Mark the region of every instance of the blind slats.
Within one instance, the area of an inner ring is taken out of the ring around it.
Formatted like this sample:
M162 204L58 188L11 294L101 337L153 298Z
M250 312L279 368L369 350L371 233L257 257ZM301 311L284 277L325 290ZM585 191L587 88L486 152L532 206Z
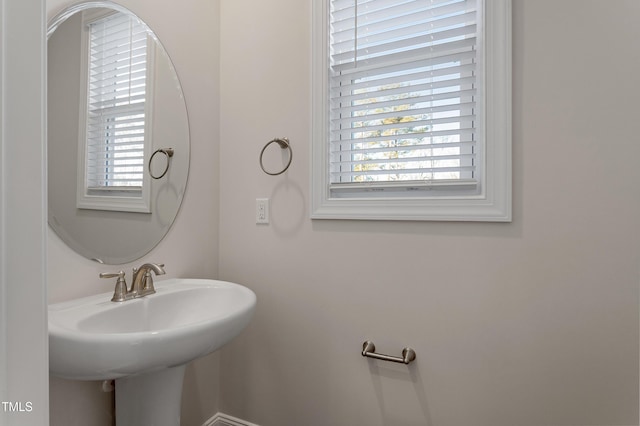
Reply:
M474 180L475 164L477 85L476 77L477 25L476 0L397 1L391 0L332 0L331 5L330 134L330 183L389 182L424 180Z
M96 101L90 103L91 113L95 114L102 109L116 108L136 104L143 106L146 98L146 92L140 93L136 91L134 93L133 88L128 92L114 92L111 99Z
M340 63L345 60L353 60L358 59L358 55L366 56L381 51L395 49L413 45L418 46L429 44L435 44L453 37L465 36L475 33L475 25L461 26L467 21L475 19L475 12L469 12L465 14L445 19L437 23L427 24L423 23L394 29L390 31L376 34L360 35L366 42L359 46L354 45L353 34L357 29L345 30L345 40L338 42L341 38L336 36L335 52L342 52L333 58L336 62ZM426 25L430 30L425 32Z
M408 108L402 112L406 115L414 117L418 115L432 115L439 112L444 113L454 113L461 110L472 110L475 106L475 102L469 102L467 103L463 103L451 105L443 105L435 107L431 106L413 109ZM358 116L369 110L367 104L353 111L357 111L356 115L345 118L334 119L332 122L334 126L339 126L342 128L352 123L357 123L363 120ZM394 111L388 112L379 112L375 111L367 115L367 118L371 120L379 120L387 118L393 118L398 117L398 112ZM376 108L376 103L372 108Z
M418 57L405 61L390 62L382 65L370 66L360 63L357 68L347 69L343 69L337 74L335 67L333 69L334 73L332 77L333 86L348 83L354 80L368 78L383 78L389 74L415 71L421 69L436 70L442 68L453 67L458 66L458 63L472 63L475 57L475 51L469 51L465 52L460 52L449 55L438 56L427 58L422 58Z
M457 99L470 99L476 95L476 89L464 90L458 92L449 92L412 97L410 100L416 104L424 104L430 102L439 106L430 106L436 113L440 109L448 108L445 111L452 111L458 104L463 109L467 103L459 103ZM337 118L340 118L348 113L352 113L359 110L368 110L367 105L375 105L376 108L383 108L392 107L399 104L395 98L387 101L377 101L369 103L361 103L350 106L342 106L341 110L343 114ZM335 122L335 117L331 119ZM333 99L337 101L338 97Z
M114 121L117 126L121 126L125 127L130 126L144 125L144 112L139 112L139 113L132 109L127 115L119 116L118 111L112 112L108 111L104 111L99 115L94 114L89 118L92 120L109 120Z
M394 39L408 34L413 36L430 34L447 27L455 26L461 23L473 21L474 11L466 1L450 2L445 5L430 5L425 1L404 2L392 7L388 7L372 11L359 0L358 5L342 11L344 19L340 20L334 15L332 21L332 39L340 51L344 48L344 41L352 41L347 44L356 47ZM356 44L354 34L358 39Z
M442 155L426 156L411 156L394 159L376 159L362 160L346 162L345 164L361 165L370 164L376 164L380 165L389 164L401 163L418 162L441 162L445 160L456 160L460 157L457 155L446 155ZM464 158L473 158L475 154L466 154L461 156Z
M94 82L90 86L94 92L100 92L100 89L106 87L123 82L125 83L129 81L140 79L144 80L146 73L146 63L138 63L127 67L118 72L113 72L113 70L102 71L94 67Z
M359 176L364 177L372 175L392 175L397 177L399 175L408 175L405 179L411 181L416 180L414 175L419 174L429 175L436 173L446 174L444 173L468 172L472 171L473 167L461 167L455 166L453 167L427 167L405 168L371 170L360 171L356 170L343 172L332 172L330 173L332 177L338 177L342 178ZM390 179L390 181L398 182L398 178L394 179ZM444 176L442 179L446 179Z
M128 143L119 142L115 148L114 148L112 143L104 143L101 139L101 141L94 140L96 141L92 141L92 152L88 156L95 158L115 153L121 156L145 158L141 153L140 150L142 146L143 140L135 141Z
M435 144L445 143L449 142L454 136L464 137L469 140L472 147L475 143L471 138L474 133L474 129L454 129L450 130L439 130L427 131L410 135L387 135L363 137L358 139L348 140L332 143L331 151L339 151L346 147L349 149L355 149L350 147L357 146L357 144L375 142L386 142L396 140L411 139L415 140L420 138L421 135L424 139L429 139L429 143Z
M362 80L356 83L352 78L346 78L332 82L336 85L331 87L332 94L339 94L340 92L360 90L372 87L376 87L387 84L401 83L407 80L420 80L425 78L425 75L431 78L435 78L463 74L469 74L473 72L475 67L473 64L468 64L438 67L421 66L417 64L411 64L405 74L397 75L398 69L389 71L387 74L379 74L372 78L364 79L367 75L360 75ZM457 58L456 62L461 60Z
M115 64L118 65L126 65L126 63L136 63L146 55L146 38L138 40L134 40L130 38L124 38L112 41L107 45L99 45L96 43L92 43L91 58L94 62L97 68L101 68Z
M444 143L413 144L409 147L416 150L422 149L441 150L449 148L463 148L472 146L473 142L448 142ZM331 151L331 154L338 155L351 155L364 152L369 153L385 152L390 151L391 148L384 146L381 147L367 148L358 147L352 150L342 149L335 151Z
M420 82L417 83L411 80L406 81L402 83L396 83L385 86L374 92L364 91L351 91L352 94L331 97L330 100L335 104L338 98L342 103L351 102L366 99L372 99L371 103L379 100L384 101L386 97L394 95L399 95L412 93L433 92L439 89L454 88L445 92L453 91L459 93L463 86L470 86L475 84L475 77L465 77L456 79L436 81L432 81L424 83ZM398 96L398 102L401 103L404 99Z
M347 138L353 135L365 135L388 131L388 137L409 137L413 134L428 135L429 133L427 128L441 124L464 124L476 120L474 115L468 116L458 116L425 120L415 119L411 116L405 116L401 119L411 119L411 121L407 121L405 126L397 122L399 119L393 120L389 123L379 124L368 124L362 121L353 121L350 129L334 132L333 135L338 135L344 138ZM425 129L423 130L415 130L417 129Z
M476 43L475 37L471 39L465 39L448 43L444 43L432 46L422 47L409 50L405 50L397 51L393 50L384 55L380 55L374 56L370 55L358 57L356 51L350 60L335 61L334 71L339 72L348 69L356 69L360 66L367 66L380 67L390 63L405 62L419 58L426 58L443 56L461 51L472 51Z
M90 41L86 168L87 178L87 187L94 189L98 188L125 187L142 188L144 173L145 110L146 94L147 56L147 28L137 20L125 14L113 14L89 24Z

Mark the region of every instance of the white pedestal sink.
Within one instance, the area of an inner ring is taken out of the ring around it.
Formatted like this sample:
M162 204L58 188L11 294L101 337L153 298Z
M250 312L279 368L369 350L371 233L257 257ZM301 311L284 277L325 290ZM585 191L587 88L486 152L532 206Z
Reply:
M156 294L123 302L111 302L111 292L49 306L49 350L51 374L62 378L80 380L105 380L116 379L116 426L134 425L179 426L181 396L185 365L189 362L217 350L237 336L250 322L256 303L256 296L251 290L239 285L223 281L194 279L171 279L155 282Z

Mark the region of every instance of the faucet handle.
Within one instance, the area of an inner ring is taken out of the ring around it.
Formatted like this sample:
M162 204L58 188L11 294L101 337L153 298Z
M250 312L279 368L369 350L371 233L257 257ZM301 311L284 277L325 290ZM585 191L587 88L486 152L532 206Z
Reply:
M124 301L129 298L127 291L127 286L125 278L125 272L121 270L117 273L100 273L99 276L101 278L111 278L118 277L115 287L113 296L111 301L115 302L119 302Z
M125 275L125 272L121 270L122 271L120 271L116 273L100 273L99 276L101 278L112 278L116 277L124 279Z

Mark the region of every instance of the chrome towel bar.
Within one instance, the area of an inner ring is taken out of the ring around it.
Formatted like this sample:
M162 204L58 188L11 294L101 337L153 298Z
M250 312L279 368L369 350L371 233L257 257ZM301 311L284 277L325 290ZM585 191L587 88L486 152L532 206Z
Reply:
M375 346L373 342L369 341L366 341L363 343L362 356L367 357L388 361L399 363L407 364L407 365L416 359L416 354L414 350L406 346L402 351L402 357L396 357L388 355L383 354L375 353Z

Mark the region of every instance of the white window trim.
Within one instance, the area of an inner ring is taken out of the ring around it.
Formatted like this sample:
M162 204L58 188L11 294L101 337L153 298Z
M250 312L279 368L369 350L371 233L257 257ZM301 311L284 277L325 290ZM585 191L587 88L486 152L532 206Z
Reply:
M401 198L333 198L329 190L328 119L328 77L329 56L327 38L329 0L314 0L312 14L312 88L311 219L412 220L510 222L512 217L511 122L511 68L512 64L511 41L511 0L498 0L482 1L485 20L482 36L485 44L485 53L483 77L485 92L483 110L486 114L484 125L480 129L485 145L480 192L476 195L458 195L448 192L446 196Z
M81 45L80 100L79 138L78 142L77 177L76 207L81 209L115 211L139 213L151 213L151 188L152 182L146 170L147 164L145 160L145 173L143 173L143 184L141 190L134 191L126 190L104 190L104 194L99 194L87 188L86 180L87 118L87 94L89 83L88 66L89 60L88 55L89 35L86 24L105 17L115 12L109 9L97 9L97 12L84 11ZM145 102L145 132L144 159L150 158L152 141L152 120L153 90L147 90ZM147 36L147 71L146 82L148 88L154 88L155 64L155 44L151 38Z

